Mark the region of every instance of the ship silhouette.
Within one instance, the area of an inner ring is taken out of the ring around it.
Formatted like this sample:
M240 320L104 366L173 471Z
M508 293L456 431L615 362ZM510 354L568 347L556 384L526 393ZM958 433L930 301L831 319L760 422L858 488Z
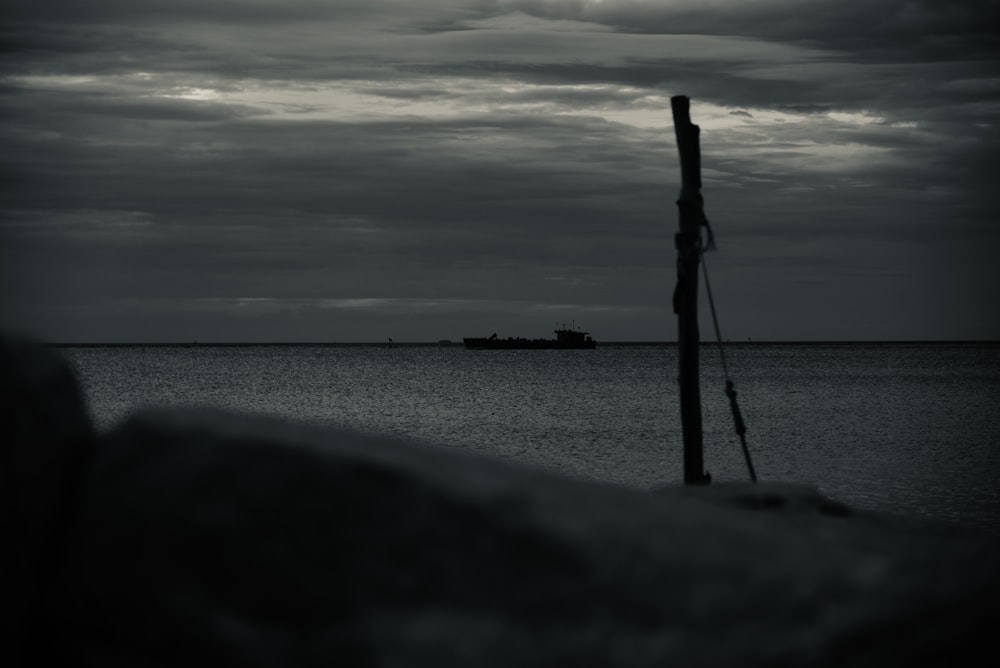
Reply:
M498 338L496 332L488 337L477 338L469 337L463 339L465 348L470 349L595 349L597 344L589 335L589 333L569 328L555 329L556 339L530 339L518 337Z

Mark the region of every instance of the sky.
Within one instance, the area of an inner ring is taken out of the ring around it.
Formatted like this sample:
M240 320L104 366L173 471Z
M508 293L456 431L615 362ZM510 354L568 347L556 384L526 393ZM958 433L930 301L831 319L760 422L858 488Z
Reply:
M549 337L557 326L576 324L599 341L675 341L673 293L680 176L669 98L689 95L692 121L701 127L703 196L719 249L705 256L725 340L879 340L1000 339L1000 235L996 177L1000 147L1000 50L994 46L1000 3L994 0L422 0L4 0L0 28L0 322L54 342L427 341L487 335ZM702 294L702 338L713 334Z

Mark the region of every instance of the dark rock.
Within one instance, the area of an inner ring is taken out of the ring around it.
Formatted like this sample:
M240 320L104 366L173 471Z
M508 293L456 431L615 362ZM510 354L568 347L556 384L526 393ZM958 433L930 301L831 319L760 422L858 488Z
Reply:
M654 490L653 494L669 498L690 498L694 497L707 501L754 510L794 513L817 514L846 517L852 513L851 509L844 504L826 497L812 486L800 484L779 482L763 482L759 484L717 483L710 485L672 486Z
M73 520L73 512L94 436L72 368L55 352L39 344L0 333L0 404L3 412L0 421L2 507L0 513L2 523L5 588L2 595L13 622L4 626L16 641L6 647L34 646L42 602L65 553L64 543Z
M788 487L713 486L648 493L564 479L463 453L345 431L314 430L269 420L201 411L162 411L137 414L101 442L88 478L63 577L64 595L52 624L74 631L71 650L84 664L111 665L591 666L735 665L857 666L971 660L998 621L998 545L991 538L958 531L944 532L847 510L808 491Z

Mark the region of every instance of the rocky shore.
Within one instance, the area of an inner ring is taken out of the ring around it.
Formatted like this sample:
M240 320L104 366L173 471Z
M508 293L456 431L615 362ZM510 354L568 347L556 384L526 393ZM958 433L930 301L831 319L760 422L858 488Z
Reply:
M732 485L641 491L575 481L450 449L345 430L328 430L211 410L144 410L103 434L93 429L71 368L53 349L5 335L0 338L0 390L3 404L3 518L8 649L22 665L169 666L825 666L960 665L974 660L1000 621L1000 545L994 535L853 510L806 487L786 484Z

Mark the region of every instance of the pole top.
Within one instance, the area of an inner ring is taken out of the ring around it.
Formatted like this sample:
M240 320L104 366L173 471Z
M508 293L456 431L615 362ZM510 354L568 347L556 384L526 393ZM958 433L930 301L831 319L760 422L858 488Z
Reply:
M684 123L690 123L690 100L687 96L681 95L671 97L671 107L675 123L679 122Z

